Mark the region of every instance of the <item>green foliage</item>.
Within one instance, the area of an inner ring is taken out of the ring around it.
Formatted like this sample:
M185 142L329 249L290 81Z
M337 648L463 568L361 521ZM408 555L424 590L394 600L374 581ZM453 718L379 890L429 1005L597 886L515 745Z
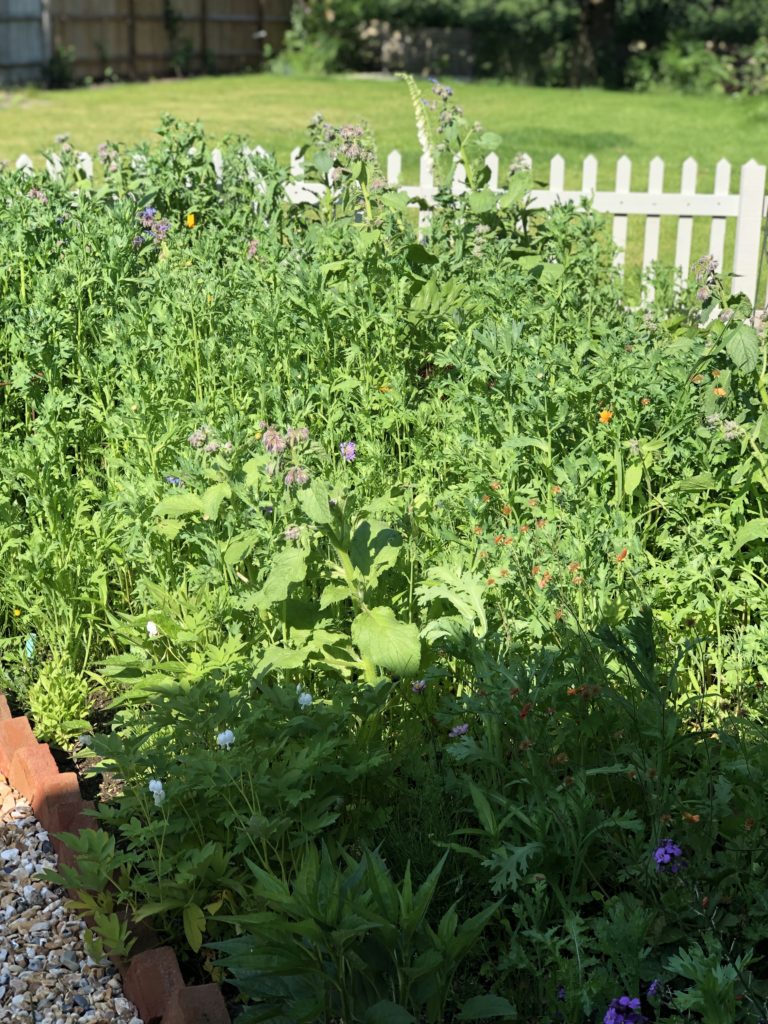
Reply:
M410 81L440 183L435 207L415 213L381 180L374 140L366 127L313 122L305 154L311 184L333 183L316 201L286 202L290 177L272 158L230 140L219 175L200 127L165 121L157 148L105 150L101 180L84 182L66 150L61 180L0 174L0 423L6 441L0 467L2 681L58 743L91 725L88 754L119 783L119 795L98 807L99 829L79 836L80 865L59 875L93 919L92 950L126 953L141 921L239 987L251 1019L315 1022L532 1018L601 1019L622 991L662 1019L753 1020L766 1012L768 988L758 965L768 927L765 776L767 355L744 296L732 295L707 257L668 309L626 310L602 221L588 208L525 209L525 172L514 171L512 201L488 190L482 158L495 141L466 121L443 86L427 108ZM467 160L469 196L448 195L455 156ZM653 857L667 838L681 850L675 872Z

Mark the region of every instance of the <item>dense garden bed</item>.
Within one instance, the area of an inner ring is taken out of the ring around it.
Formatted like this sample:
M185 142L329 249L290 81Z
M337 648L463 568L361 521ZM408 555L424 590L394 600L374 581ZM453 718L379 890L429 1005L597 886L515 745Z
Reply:
M292 1022L452 1020L757 1022L768 1014L765 691L766 357L743 298L729 296L706 257L697 266L697 298L670 311L625 309L600 221L587 209L527 214L519 174L502 202L483 187L482 149L496 141L470 129L439 94L446 182L453 149L467 161L475 193L464 201L442 196L421 239L403 198L383 186L371 141L361 129L314 124L307 162L337 186L318 206L286 204L284 170L233 142L218 180L199 128L166 123L162 144L131 157L105 146L100 184L80 183L68 152L61 180L0 175L0 418L4 442L0 468L2 685L33 719L38 737L87 758L113 777L97 831L82 832L79 874L64 875L98 916L93 951L130 952L132 923L148 919L161 937L242 993L245 1020Z

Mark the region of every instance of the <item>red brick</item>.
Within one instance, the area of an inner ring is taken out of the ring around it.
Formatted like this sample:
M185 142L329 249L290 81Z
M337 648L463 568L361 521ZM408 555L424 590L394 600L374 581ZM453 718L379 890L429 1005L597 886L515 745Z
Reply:
M33 811L43 828L52 833L73 831L70 824L83 811L83 803L80 793L78 777L72 772L57 775L56 777L44 777L41 785L36 792L32 804Z
M13 717L7 700L4 694L0 693L0 721L10 720Z
M171 998L161 1024L230 1024L230 1019L221 990L214 983L187 987L176 991Z
M66 828L60 830L78 834L84 829L94 829L98 827L97 819L82 813L87 809L92 809L94 805L92 801L82 801L81 809L69 822ZM53 845L60 864L76 867L77 855L60 839L51 831L50 840ZM75 894L70 890L70 896Z
M171 948L166 946L145 952L133 957L127 970L123 977L123 986L126 997L134 1003L145 1024L155 1024L161 1020L169 1005L173 994L185 986L175 954Z
M18 748L12 757L8 777L11 784L29 801L34 803L39 793L58 777L58 767L47 744L36 743ZM19 719L15 719L10 723L4 723L9 726Z
M14 756L18 750L25 746L36 746L36 741L27 717L18 717L0 721L0 774L10 778L11 764Z

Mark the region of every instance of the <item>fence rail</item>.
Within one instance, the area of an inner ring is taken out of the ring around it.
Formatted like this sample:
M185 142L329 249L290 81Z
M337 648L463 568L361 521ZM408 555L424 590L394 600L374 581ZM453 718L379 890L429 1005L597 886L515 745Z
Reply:
M683 161L678 191L664 191L665 161L657 157L650 161L646 189L632 191L632 162L624 155L616 162L614 191L597 189L598 161L593 155L583 160L580 189L565 189L565 160L559 154L550 159L548 187L532 189L527 197L531 209L547 209L556 204L589 199L596 210L612 216L612 238L618 250L616 264L624 271L629 215L645 217L642 269L645 273L659 257L661 216L677 218L674 265L685 279L691 266L694 218L707 218L710 222L708 253L724 266L727 220L735 220L735 237L732 255L732 271L736 288L748 295L756 305L761 265L764 220L768 213L766 194L766 166L752 159L740 167L737 192L731 192L732 164L723 158L716 164L713 192L697 192L698 164L692 157ZM386 183L407 195L414 205L434 206L439 190L430 156L422 155L417 185L401 184L402 156L394 149L386 159ZM290 169L292 180L285 188L289 202L317 204L328 185L303 180L304 166L300 148L291 152ZM493 152L484 160L489 171L488 187L500 195L506 190L499 186L499 157ZM456 164L450 189L455 196L469 191L464 166ZM227 170L221 150L213 149L211 159L217 178L222 179ZM79 153L78 160L85 176L93 176L93 159L88 153ZM47 160L48 173L55 176L62 170L57 157ZM429 209L420 209L420 229L426 232L430 217ZM25 153L16 161L16 168L33 168L32 160ZM645 295L649 302L654 296L653 286L647 285ZM245 152L267 156L264 150L258 147ZM522 153L520 160L532 167L531 157Z

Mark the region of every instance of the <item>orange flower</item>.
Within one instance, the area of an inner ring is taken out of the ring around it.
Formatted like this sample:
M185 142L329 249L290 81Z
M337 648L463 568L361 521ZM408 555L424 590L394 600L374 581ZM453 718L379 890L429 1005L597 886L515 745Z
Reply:
M725 388L719 386L714 388L713 387L713 392L716 396L721 397L725 397L727 393Z
M691 377L691 382L696 385L703 383L704 379L703 374L696 374Z
M611 410L605 409L600 412L599 416L599 420L601 424L609 424L615 414Z
M511 515L512 511L512 507L508 504L506 504L502 506L502 510L503 515L507 516Z
M744 822L744 830L748 832L754 828L755 822L755 818L747 817Z
M496 580L492 577L488 577L487 581L486 582L488 586L493 586L496 584Z
M559 485L552 485L551 489L551 493L554 495L560 494L562 489Z
M700 814L694 814L687 812L682 812L682 818L685 822L692 823L699 823L701 819Z
M583 583L583 577L579 575L574 575L572 579L572 583L577 586Z
M580 563L576 561L572 561L568 566L568 570L572 573L576 571L580 568Z
M478 558L483 559L487 558L488 556L488 552L486 551L480 551L478 554Z
M524 704L519 713L519 718L524 719L528 716L533 707L533 702L528 702Z
M558 608L555 612L555 618L558 622L559 621L563 618L564 613L562 608Z
M505 545L507 546L511 545L514 541L514 538L511 536L507 536L504 542Z
M478 525L473 528L473 531L475 535L480 535L482 532L482 528Z
M391 386L385 385L383 385L378 388L379 392L385 394L391 392L392 390Z
M508 577L509 573L509 570L505 568L502 568L499 572L500 577L504 578Z
M528 506L531 507L537 507L539 503L538 499L534 498L529 498L527 501Z
M534 577L538 575L540 571L540 565L536 564L532 566L532 576L535 576Z
M718 369L712 369L711 374L712 378L717 378L721 375L721 371Z
M544 590L550 581L551 581L552 577L551 573L545 572L538 581L538 585L540 589Z
M625 546L620 553L616 555L616 562L622 562L627 556L628 552Z
M482 501L486 503L490 502L490 496L486 495L484 495L482 499Z
M494 537L494 543L498 545L503 544L504 542L504 536L503 534L499 534Z
M547 524L547 520L542 518L536 520L536 529L543 529Z
M641 404L642 406L646 406L650 405L651 400L649 398L645 397L641 399Z
M497 491L499 490L501 486L500 482L496 481L493 481L490 486L493 490Z
M521 525L520 528L520 533L524 534L529 532L529 526L527 525Z
M185 221L187 228L194 228L196 223L196 217L194 213L187 213Z

